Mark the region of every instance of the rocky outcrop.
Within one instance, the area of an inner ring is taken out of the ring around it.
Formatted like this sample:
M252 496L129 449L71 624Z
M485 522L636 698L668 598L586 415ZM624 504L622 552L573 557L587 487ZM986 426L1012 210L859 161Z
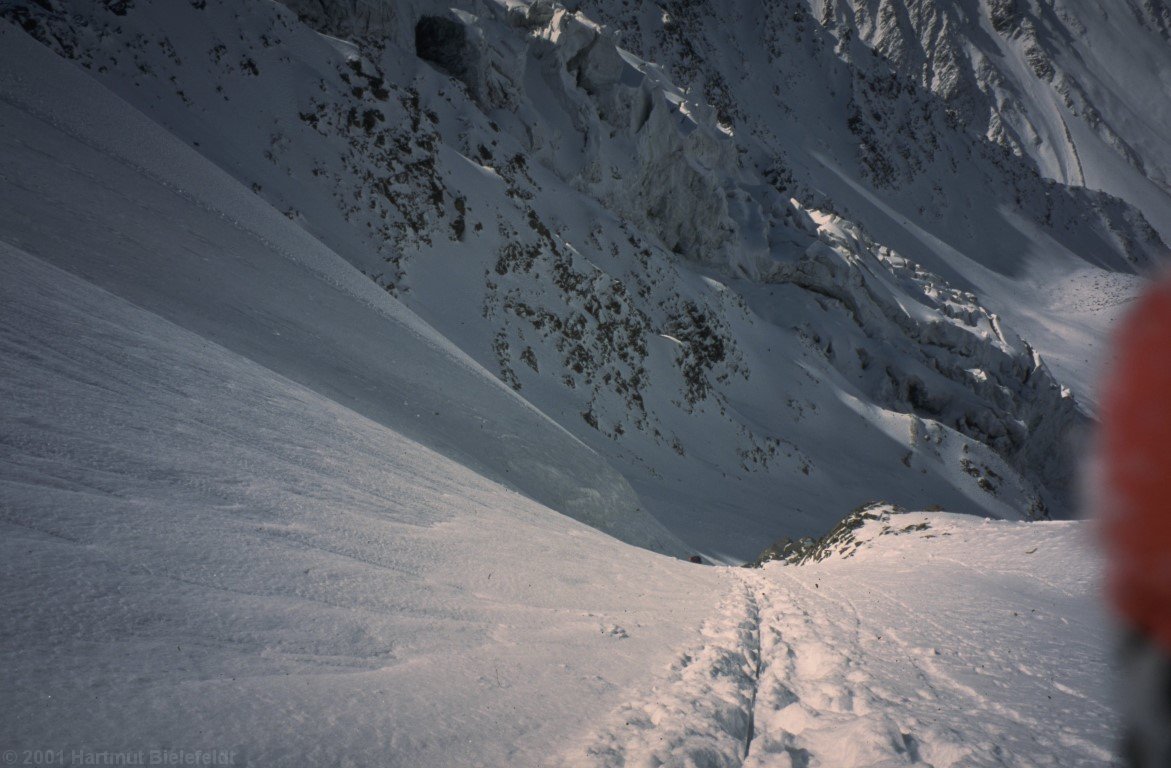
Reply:
M1034 349L1017 335L1006 330L998 317L979 304L976 295L953 288L946 281L869 238L855 225L836 216L814 212L817 238L796 261L776 264L765 280L793 284L832 301L855 323L857 334L814 333L813 341L834 368L863 387L870 399L884 407L940 423L989 447L1018 472L1049 491L1043 496L1060 509L1072 505L1073 472L1077 465L1072 437L1087 421L1068 392L1057 383ZM1038 497L1037 513L1048 506Z

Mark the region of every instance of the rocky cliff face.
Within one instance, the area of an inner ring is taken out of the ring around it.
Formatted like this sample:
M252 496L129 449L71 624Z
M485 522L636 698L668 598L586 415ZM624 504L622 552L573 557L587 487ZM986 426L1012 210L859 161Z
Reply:
M289 0L283 5L218 0L5 3L0 14L185 140L344 257L624 474L646 509L698 550L747 558L779 534L809 534L870 498L1008 517L1068 514L1075 460L1069 437L1084 423L1076 345L1100 335L1110 312L1070 314L1068 289L1096 281L1125 286L1167 251L1137 205L1159 211L1163 154L1136 165L1120 147L1155 141L1119 109L1062 101L1082 79L1051 41L1064 12L1051 5L878 1L672 2L634 6L610 0L571 4L488 0L456 3ZM1065 149L1096 140L1118 154L1118 192L1146 190L1132 201L1091 189L1051 161L1052 134L1039 141L1040 83L1091 129ZM1134 11L1145 35L1166 35L1166 10L1156 0ZM1028 80L993 55L1011 49L1030 62ZM1055 286L1065 290L1046 304L1024 298Z

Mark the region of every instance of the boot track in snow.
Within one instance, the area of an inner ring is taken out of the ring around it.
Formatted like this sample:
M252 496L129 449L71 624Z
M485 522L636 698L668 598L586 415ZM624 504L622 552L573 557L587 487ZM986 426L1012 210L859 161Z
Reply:
M735 584L714 615L701 626L699 644L688 649L674 662L665 680L646 694L620 707L603 727L584 747L565 756L565 766L699 765L726 768L742 767L751 749L755 730L754 713L762 664L760 610L756 595L761 582L759 574L731 572Z

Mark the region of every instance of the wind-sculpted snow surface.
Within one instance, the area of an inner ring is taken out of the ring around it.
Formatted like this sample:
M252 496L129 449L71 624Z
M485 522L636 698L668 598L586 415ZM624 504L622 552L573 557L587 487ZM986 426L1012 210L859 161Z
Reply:
M585 748L585 756L571 752L565 765L702 765L717 768L740 765L753 733L753 716L758 677L761 663L759 610L755 590L732 572L726 575L732 586L728 594L701 629L701 645L691 648L674 662L667 676L642 698L624 705L611 716L607 728Z
M887 508L860 527L847 554L804 565L767 564L763 572L748 570L704 631L701 643L687 650L646 696L618 709L601 732L566 754L567 765L616 766L646 765L847 768L924 765L938 768L990 766L1097 766L1112 763L1114 745L1106 639L1096 603L1098 564L1084 541L1084 524L991 522L938 513L894 513Z
M108 88L274 209L409 308L442 338L508 385L525 403L623 475L598 487L595 501L571 491L541 500L608 530L643 529L647 512L693 550L718 560L745 560L778 535L814 533L845 510L876 497L1009 518L1068 514L1073 435L1090 401L1091 360L1117 307L1074 312L1067 298L1102 280L1118 287L1120 304L1138 283L1131 270L1158 258L1164 247L1136 210L1111 197L1046 181L1036 168L950 120L939 93L886 72L878 54L834 46L832 29L787 3L768 4L759 18L735 4L671 3L658 15L598 1L574 10L549 2L367 3L291 0L287 3L94 3L64 5L4 1L0 14L15 25L7 34L43 43L36 76L47 85L70 68L79 88ZM550 465L530 457L523 485L513 463L502 468L522 488L545 488ZM893 163L890 178L880 178L878 157ZM388 354L372 343L371 361Z
M268 368L240 354L249 330L246 305L217 305L237 319L234 338L221 326L201 327L215 342L0 241L0 565L0 602L0 740L12 754L48 754L64 765L147 762L149 750L232 753L235 766L538 766L572 729L621 704L620 691L642 681L647 666L667 663L671 648L688 643L723 591L717 572L629 546L537 503L382 424L355 383L351 400L305 375L319 365L345 386L337 367L345 358L300 358L301 331L262 297L313 294L318 332L332 319L362 340L379 327L375 314L340 320L315 280L290 268L250 307L267 315L268 333L299 339L292 351L272 337ZM417 363L459 381L462 363L408 343L400 325L399 366ZM486 429L503 423L542 441L551 458L560 448L486 389L477 392L498 409L484 416ZM216 227L186 212L210 243L224 244ZM264 263L237 251L238 281ZM216 283L206 275L184 287L199 292Z

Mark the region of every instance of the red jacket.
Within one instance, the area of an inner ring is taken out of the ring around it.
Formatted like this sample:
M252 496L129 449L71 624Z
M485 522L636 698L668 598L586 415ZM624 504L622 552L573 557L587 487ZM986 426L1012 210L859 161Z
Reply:
M1147 634L1171 654L1171 280L1166 280L1147 293L1128 314L1115 338L1118 358L1107 378L1101 411L1100 454L1102 462L1102 521L1110 558L1108 574L1110 598L1128 623Z

